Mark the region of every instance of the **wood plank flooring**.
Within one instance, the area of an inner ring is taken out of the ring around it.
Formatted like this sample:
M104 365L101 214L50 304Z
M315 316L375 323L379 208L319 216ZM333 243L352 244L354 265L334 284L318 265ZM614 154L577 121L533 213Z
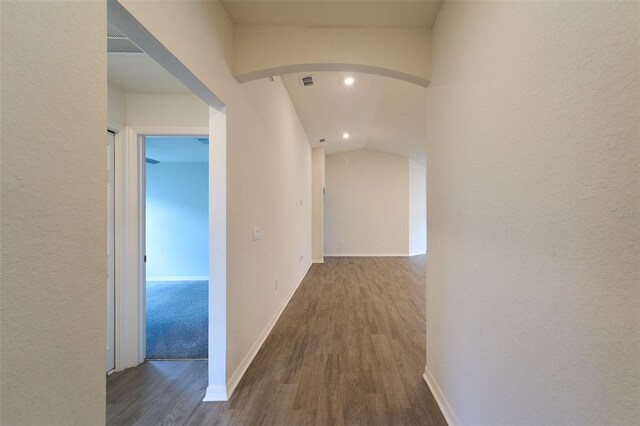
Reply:
M325 258L326 263L313 265L228 402L201 402L207 383L207 361L152 361L109 377L107 383L107 424L112 425L170 425L177 424L202 425L446 425L445 420L422 378L425 362L425 255L408 258Z

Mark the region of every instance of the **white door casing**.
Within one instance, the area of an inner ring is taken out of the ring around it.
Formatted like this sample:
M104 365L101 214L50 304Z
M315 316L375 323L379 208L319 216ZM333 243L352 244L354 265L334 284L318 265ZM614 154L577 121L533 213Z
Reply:
M114 173L115 137L114 133L107 131L107 213L108 223L107 254L107 309L106 358L106 373L115 370L115 240L115 196Z

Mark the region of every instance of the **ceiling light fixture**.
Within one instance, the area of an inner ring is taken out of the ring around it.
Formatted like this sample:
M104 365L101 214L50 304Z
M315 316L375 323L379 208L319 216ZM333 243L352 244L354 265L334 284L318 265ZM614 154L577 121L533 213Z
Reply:
M352 77L348 77L344 79L344 84L348 86L350 86L354 84L355 79Z
M349 133L343 133L342 138L345 139L349 139L350 135Z

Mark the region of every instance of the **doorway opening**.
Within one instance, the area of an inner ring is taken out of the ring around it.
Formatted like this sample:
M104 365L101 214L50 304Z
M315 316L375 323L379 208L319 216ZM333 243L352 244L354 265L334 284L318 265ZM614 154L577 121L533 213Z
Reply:
M208 135L198 136L144 136L145 154L145 229L146 359L206 359L208 355L209 216L209 164Z

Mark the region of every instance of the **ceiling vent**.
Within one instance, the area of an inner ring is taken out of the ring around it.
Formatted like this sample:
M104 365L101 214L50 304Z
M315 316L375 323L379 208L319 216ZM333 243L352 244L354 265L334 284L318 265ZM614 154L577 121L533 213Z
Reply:
M303 86L310 86L314 85L313 77L311 76L306 76L302 78L302 82Z
M323 143L327 140L324 138L323 138L319 139L320 144L321 143Z
M119 30L111 24L109 22L107 29L107 54L134 55L140 55L145 52L141 49L130 40Z

